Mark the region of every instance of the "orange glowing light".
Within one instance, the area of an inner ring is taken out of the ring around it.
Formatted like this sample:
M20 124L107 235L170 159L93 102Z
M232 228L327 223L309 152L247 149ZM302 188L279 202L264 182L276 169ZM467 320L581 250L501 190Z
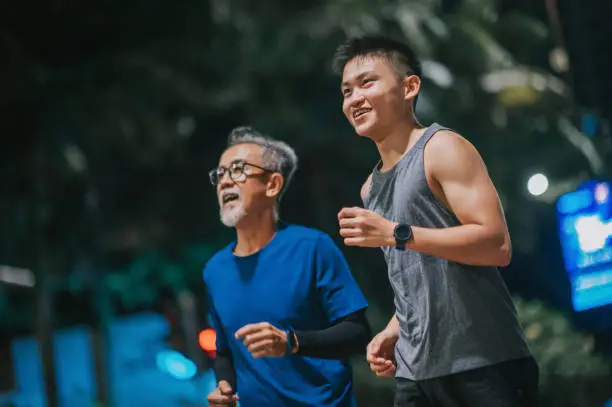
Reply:
M199 344L202 349L207 352L212 352L216 351L216 333L213 329L209 328L200 332L199 337Z

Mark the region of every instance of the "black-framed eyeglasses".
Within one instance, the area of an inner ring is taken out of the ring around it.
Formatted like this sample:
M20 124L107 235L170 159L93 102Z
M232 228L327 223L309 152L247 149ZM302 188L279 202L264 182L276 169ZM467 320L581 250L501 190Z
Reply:
M261 170L265 173L273 173L277 171L269 169L244 161L239 160L231 163L229 167L220 166L216 168L209 171L209 177L211 184L215 186L219 184L220 181L227 172L233 182L243 182L250 175L262 175L260 174L250 174L244 170L246 166L255 168Z

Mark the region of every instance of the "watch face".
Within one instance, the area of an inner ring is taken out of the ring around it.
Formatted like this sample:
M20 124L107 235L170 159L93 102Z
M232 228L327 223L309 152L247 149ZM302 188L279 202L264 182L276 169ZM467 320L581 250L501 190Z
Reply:
M410 240L412 236L412 231L409 225L401 224L397 226L395 230L395 237L401 240Z

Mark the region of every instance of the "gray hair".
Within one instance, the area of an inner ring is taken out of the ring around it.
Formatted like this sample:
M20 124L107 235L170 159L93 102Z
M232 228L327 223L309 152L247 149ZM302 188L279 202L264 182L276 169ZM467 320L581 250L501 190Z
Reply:
M262 162L264 167L269 170L280 173L283 177L284 181L283 186L278 197L278 202L282 198L290 183L298 166L298 158L293 148L283 141L277 140L264 135L251 127L245 126L234 128L230 133L228 139L228 148L240 144L254 144L262 147Z

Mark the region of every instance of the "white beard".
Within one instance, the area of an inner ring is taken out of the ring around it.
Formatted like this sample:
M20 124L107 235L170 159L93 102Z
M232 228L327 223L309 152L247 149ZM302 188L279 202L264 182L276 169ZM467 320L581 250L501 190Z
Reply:
M242 203L241 203L233 207L225 209L220 207L220 219L223 224L228 227L235 227L238 223L240 221L246 216L246 212Z

